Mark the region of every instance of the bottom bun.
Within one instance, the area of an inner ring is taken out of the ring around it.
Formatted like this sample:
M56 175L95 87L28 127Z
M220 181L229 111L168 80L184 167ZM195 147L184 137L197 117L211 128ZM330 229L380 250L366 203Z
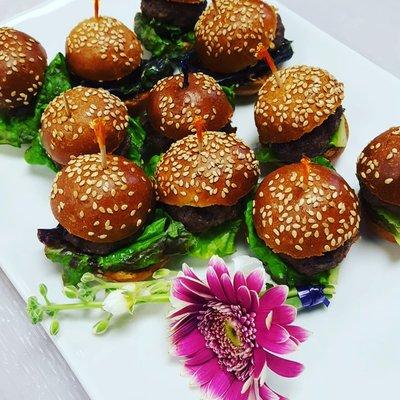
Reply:
M101 273L105 279L110 281L125 282L140 282L146 280L151 279L155 271L159 270L165 266L167 259L159 263L147 268L133 272L129 271L124 271L108 272L102 273L99 271L100 275Z
M346 146L344 147L332 147L327 150L323 155L323 156L331 162L335 162L345 150ZM344 115L345 123L345 131L347 139L349 138L349 127L348 122L345 116Z
M138 116L142 114L146 111L149 92L142 92L131 98L125 100L124 102L128 110L129 115L132 117Z
M270 75L271 74L266 74L253 80L247 84L242 85L238 86L235 90L236 95L245 97L246 96L252 96L258 94L258 92Z

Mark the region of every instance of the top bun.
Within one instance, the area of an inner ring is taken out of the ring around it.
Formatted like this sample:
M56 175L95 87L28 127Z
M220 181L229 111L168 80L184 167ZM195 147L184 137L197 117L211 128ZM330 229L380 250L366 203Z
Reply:
M202 64L212 71L223 73L231 73L239 71L257 63L257 48L261 44L266 48L273 48L277 25L277 15L273 7L260 0L217 0L218 8L217 11L211 3L200 17L195 27L195 34L196 38L195 47L196 52Z
M175 206L183 206L206 207L214 205L229 206L235 205L238 201L252 190L257 181L259 174L259 166L252 150L233 134L228 134L221 132L204 132L201 149L196 135L190 135L174 143L168 151L164 153L159 163L155 174L157 195L160 202Z
M154 194L152 185L140 167L122 157L107 155L107 169L102 168L101 158L99 154L83 155L73 159L57 175L52 186L51 199L51 206L54 216L65 229L71 234L86 240L97 243L113 243L129 237L136 233L145 222L153 206Z
M344 86L325 70L315 67L297 66L277 71L283 85L279 87L274 76L269 77L261 89L255 107L255 119L259 134L260 142L264 144L273 143L284 143L296 140L320 126L330 115L334 114L336 110L342 103L344 96Z
M9 110L24 106L28 106L32 100L37 94L42 86L47 65L47 58L46 53L41 44L27 34L11 28L4 27L0 29L0 109Z
M82 78L93 81L111 81L118 80L127 76L133 72L141 63L142 51L141 45L134 32L132 31L121 22L114 18L102 16L100 17L87 19L79 23L70 33L67 38L66 45L66 57L69 69L76 75Z
M120 99L101 88L88 88L80 86L68 90L51 101L42 114L41 137L44 148L50 157L59 164L63 165L67 164L72 156L95 153L99 152L99 147L95 133L91 125L97 118L103 119L105 126L105 142L107 151L112 153L120 146L125 137L129 118L127 108ZM66 109L66 100L70 109Z
M377 137L368 144L360 155L357 164L357 176L361 183L373 194L382 201L396 206L400 206L400 127L393 127Z
M175 141L184 137L192 133L196 133L195 124L196 117L201 117L204 122L204 129L210 131L218 131L227 125L233 114L233 109L220 85L211 77L202 73L189 74L188 80L190 85L183 87L183 73L162 79L154 86L150 93L147 104L147 112L149 117L149 121L155 131L166 136Z
M344 179L335 172L323 166L302 161L304 162L284 166L267 175L262 182L256 193L253 212L255 226L258 236L276 253L284 254L296 259L301 259L319 256L338 248L348 241L353 240L358 236L360 219L359 212L359 204L355 193L347 184Z

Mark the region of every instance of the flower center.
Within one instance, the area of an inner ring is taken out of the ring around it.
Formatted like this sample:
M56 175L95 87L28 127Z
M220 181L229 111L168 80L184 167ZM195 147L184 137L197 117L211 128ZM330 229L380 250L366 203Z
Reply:
M233 373L240 380L245 381L251 374L253 367L252 361L255 344L255 335L256 331L254 319L256 314L248 312L238 305L227 305L216 302L209 302L200 313L198 328L200 332L204 337L206 342L206 346L212 350L218 359L219 364L229 372Z

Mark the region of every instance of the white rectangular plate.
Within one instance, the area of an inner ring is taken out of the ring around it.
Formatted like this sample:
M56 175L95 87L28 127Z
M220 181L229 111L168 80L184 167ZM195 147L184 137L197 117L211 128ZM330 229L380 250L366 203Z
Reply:
M306 371L299 380L290 381L271 376L271 386L295 400L381 399L391 397L398 392L400 349L398 338L399 325L398 298L400 248L364 237L352 249L342 268L337 294L330 309L300 314L300 323L315 333L295 357L306 364ZM97 318L94 314L67 315L62 318L61 333L53 340L93 400L128 399L155 400L200 399L200 392L190 388L188 378L182 375L180 364L169 355L167 323L165 317L168 309L165 305L139 308L132 320L125 320L103 337L93 337L89 324ZM389 127L400 123L400 81L327 35L282 6L280 12L287 30L287 37L294 40L295 55L290 64L306 64L324 67L345 83L346 89L345 105L351 131L349 145L337 166L339 172L356 188L355 167L356 157L369 140ZM62 300L60 275L57 267L44 258L42 245L36 240L37 227L51 227L55 224L49 205L49 193L53 174L44 168L31 168L23 162L22 150L0 147L1 186L0 191L0 262L3 269L24 298L36 293L39 282L47 282L53 300ZM7 22L37 38L45 46L50 60L58 50L63 52L66 35L76 23L92 14L91 1L59 1ZM102 2L102 14L115 16L132 27L134 13L139 9L139 1L114 0ZM239 135L253 145L257 142L252 105L239 105L234 118Z

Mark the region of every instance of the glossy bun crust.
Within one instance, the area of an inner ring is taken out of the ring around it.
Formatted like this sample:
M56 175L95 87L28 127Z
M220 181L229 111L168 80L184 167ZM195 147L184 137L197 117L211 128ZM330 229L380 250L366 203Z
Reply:
M67 38L66 45L66 57L69 69L76 75L82 78L93 81L114 81L125 77L132 73L141 63L142 51L142 47L135 33L115 18L101 16L101 17L87 19L81 22L72 30Z
M140 167L124 158L110 155L107 156L108 168L103 170L99 154L80 156L71 160L57 175L52 186L51 197L51 206L54 216L68 232L83 239L97 243L105 243L116 242L129 237L136 233L144 224L153 206L154 194L151 182Z
M91 125L95 119L100 118L105 122L105 135L107 151L111 153L117 149L125 138L129 118L127 108L121 100L104 89L87 88L79 86L69 90L54 99L47 107L42 115L41 136L43 146L50 157L59 164L63 165L67 164L71 157L83 154L90 154L99 152L99 146L93 129ZM65 98L69 107L69 115L66 107Z
M46 53L40 43L27 34L11 28L4 27L0 29L0 110L9 110L24 106L28 106L32 100L37 94L42 86L47 65L47 58Z
M359 157L357 165L357 176L361 183L374 195L382 201L396 206L400 206L400 127L393 127L372 140L365 148Z
M269 77L261 89L255 107L255 121L258 129L260 142L264 144L273 143L283 143L296 140L322 124L342 103L344 96L344 86L325 70L315 67L298 66L284 69L278 72L282 84L280 88L274 76Z
M200 151L197 135L191 135L174 143L171 147L162 157L159 163L155 174L157 195L160 202L175 206L183 206L206 207L215 205L228 206L234 205L252 190L256 183L259 175L259 166L252 150L233 134L228 134L220 132L204 132L202 147Z
M150 123L155 131L168 137L173 140L178 140L190 134L196 133L195 122L196 118L200 117L204 122L204 129L210 131L217 131L226 126L231 119L233 114L233 109L220 85L211 77L202 73L189 74L189 83L188 87L183 87L183 73L162 79L154 86L150 93L147 104L147 111Z
M349 241L358 238L360 217L358 200L354 192L337 173L325 167L303 162L284 166L266 176L257 191L253 210L255 227L258 235L274 252L287 255L293 258L298 259L320 256L327 252L333 251Z
M218 12L211 3L200 17L195 28L196 41L195 46L196 53L204 66L212 71L222 73L231 73L239 71L257 63L257 48L261 42L267 48L273 48L277 25L277 16L274 8L260 0L217 0Z

